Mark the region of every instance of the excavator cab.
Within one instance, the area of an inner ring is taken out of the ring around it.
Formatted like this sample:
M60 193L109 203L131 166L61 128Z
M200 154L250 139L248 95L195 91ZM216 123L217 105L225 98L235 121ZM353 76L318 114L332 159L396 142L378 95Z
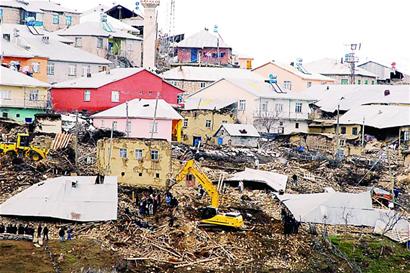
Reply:
M20 147L29 147L30 145L30 139L28 134L18 134L17 139L17 148L20 149Z

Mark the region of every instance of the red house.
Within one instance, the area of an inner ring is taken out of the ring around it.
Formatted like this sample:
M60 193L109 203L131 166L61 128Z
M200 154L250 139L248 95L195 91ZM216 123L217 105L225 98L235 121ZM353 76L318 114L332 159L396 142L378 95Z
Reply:
M51 90L51 96L53 109L58 112L65 112L84 111L89 113L93 113L108 109L128 101L136 98L151 99L159 98L164 100L168 103L176 106L182 103L181 96L184 91L170 84L157 75L142 68L118 68L94 74L88 74L87 77L83 77L54 84Z

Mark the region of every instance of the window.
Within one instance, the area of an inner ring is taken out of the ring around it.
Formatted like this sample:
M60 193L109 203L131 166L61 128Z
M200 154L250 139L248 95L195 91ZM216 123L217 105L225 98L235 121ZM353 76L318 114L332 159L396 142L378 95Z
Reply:
M7 112L3 112L2 115L3 118L8 118L8 113Z
M263 112L267 112L268 104L269 103L265 102L261 104L261 111Z
M142 160L143 158L143 153L142 149L136 149L135 152L135 156L136 160Z
M275 112L280 113L283 111L283 104L281 104L277 103L276 105L275 103Z
M349 83L348 79L341 79L341 84L343 85L347 85Z
M200 85L201 88L203 88L207 85L206 84L205 82L201 82Z
M299 123L296 122L295 124L295 128L298 129L299 127Z
M39 91L37 90L31 90L29 94L29 100L32 101L38 101L38 95Z
M183 127L186 128L188 127L188 119L184 119L183 122Z
M0 21L3 21L3 9L0 8Z
M117 128L117 123L118 125L117 121L113 121L112 124L113 130L115 130L116 132Z
M82 38L80 37L75 37L75 47L82 47Z
M410 139L410 131L404 131L403 134L403 141L409 141Z
M279 125L282 126L283 126L283 122L279 122Z
M151 160L154 161L158 161L159 159L159 152L156 150L151 150Z
M91 91L89 90L85 90L83 95L83 99L85 102L89 102L91 98Z
M72 16L66 16L66 25L69 26L72 24Z
M375 83L374 79L373 81L372 79L371 84L374 85Z
M365 80L364 84L365 82L365 85L368 85L369 81L367 80Z
M1 90L0 93L0 99L10 99L10 94L11 94L9 90Z
M224 121L223 119L222 124L224 124L228 123L225 119Z
M177 96L177 104L179 104L183 103L183 98L181 94L180 94L178 95Z
M357 127L353 127L352 129L352 133L353 135L357 135L358 134L358 130Z
M82 69L83 70L82 73L83 77L87 77L87 74L90 73L91 69L92 68L88 65L89 66L83 66Z
M59 24L59 15L57 14L55 15L53 15L53 19L52 20L53 24Z
M36 62L33 62L32 65L32 69L33 73L39 73L40 71L40 63Z
M76 76L76 65L70 65L69 68L69 74L67 75L72 76Z
M20 114L18 113L15 115L18 119L20 116Z
M152 96L153 92L151 91L149 91L148 94L150 96Z
M211 120L206 120L205 127L207 128L211 128Z
M346 134L346 127L342 126L341 129L341 134Z
M357 80L357 84L361 85L359 84L361 84L361 80L359 80L361 79Z
M175 86L177 86L177 81L171 81L170 83Z
M238 110L243 111L246 109L246 100L239 100L239 105Z
M292 90L292 85L291 81L284 81L284 89L291 90Z
M308 88L312 86L312 82L307 82L307 88Z
M127 158L127 149L123 148L120 148L120 152L119 150L120 154L120 157L123 158Z
M54 63L48 63L47 66L47 75L54 75Z
M158 131L158 122L151 122L150 127L150 133L157 133Z
M103 48L103 38L98 37L97 40L97 48Z
M120 95L119 91L112 91L111 97L111 101L114 102L119 102L120 100Z
M155 178L160 178L160 174L158 173L156 173L155 176Z
M297 113L301 113L302 111L302 103L298 102L295 104L295 112Z

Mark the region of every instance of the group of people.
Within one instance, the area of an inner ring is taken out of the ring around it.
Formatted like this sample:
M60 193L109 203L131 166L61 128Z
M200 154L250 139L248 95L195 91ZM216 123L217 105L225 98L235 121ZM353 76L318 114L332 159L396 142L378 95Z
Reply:
M6 227L3 223L0 223L0 234L4 233L20 235L26 235L30 236L34 239L36 234L37 235L36 239L42 238L44 242L44 240L48 240L49 230L46 224L45 226L43 228L40 223L37 228L37 233L36 230L31 224L27 224L23 226L21 223L17 225L9 223Z
M138 208L138 212L140 216L150 216L155 215L159 208L162 200L160 192L154 190L150 187L148 190L136 195L136 205ZM178 206L178 202L176 198L168 191L165 195L165 202L168 207L174 208Z
M72 240L73 238L73 230L70 226L67 228L61 226L58 232L60 242L62 242L66 240ZM67 237L66 239L66 235L67 233Z

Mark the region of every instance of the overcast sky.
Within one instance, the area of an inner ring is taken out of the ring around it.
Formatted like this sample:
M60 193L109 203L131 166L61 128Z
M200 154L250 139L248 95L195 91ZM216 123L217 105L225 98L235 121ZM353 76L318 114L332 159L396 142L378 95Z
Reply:
M409 32L410 20L410 1L406 0L247 0L176 0L176 33L192 34L207 26L212 31L214 24L218 26L219 32L225 42L231 46L236 53L254 57L256 65L261 64L273 59L278 61L289 62L300 57L306 62L326 57L341 59L347 50L346 45L353 42L362 42L362 47L358 55L361 63L371 59L389 66L394 60L397 64L397 69L410 74L410 36ZM59 0L62 5L81 11L95 6L99 3L110 5L115 1L99 0ZM160 28L168 30L169 22L169 10L170 0L161 0L161 5L158 12ZM130 8L135 8L135 0L124 0L115 2Z

